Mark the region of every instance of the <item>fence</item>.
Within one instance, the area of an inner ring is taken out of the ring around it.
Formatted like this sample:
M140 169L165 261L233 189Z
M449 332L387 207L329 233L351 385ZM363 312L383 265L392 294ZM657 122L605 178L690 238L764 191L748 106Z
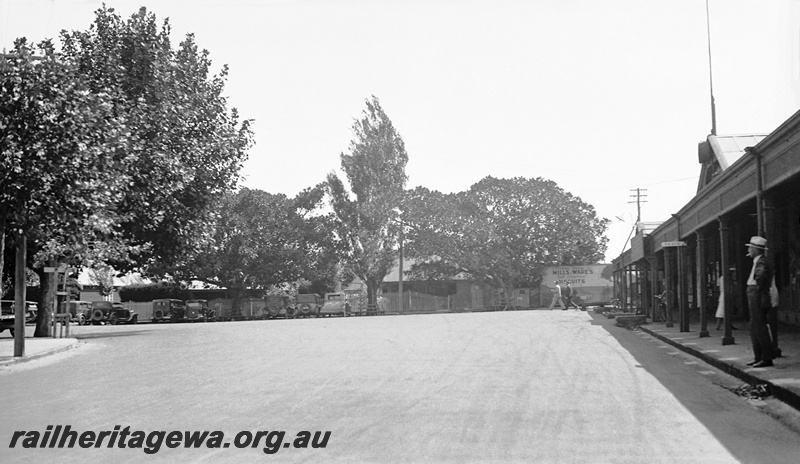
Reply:
M412 292L403 292L403 313L430 312L446 312L466 308L456 308L455 302L453 296L438 296ZM395 313L399 311L399 293L383 293L382 297L384 301L382 303L388 312Z

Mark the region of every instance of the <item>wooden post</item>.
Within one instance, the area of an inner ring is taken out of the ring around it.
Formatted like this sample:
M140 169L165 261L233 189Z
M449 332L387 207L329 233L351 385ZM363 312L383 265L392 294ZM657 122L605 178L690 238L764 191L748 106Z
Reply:
M676 249L677 255L677 272L678 286L677 284L678 294L679 322L680 332L689 332L689 320L687 308L688 303L686 298L687 294L686 290L685 273L685 246L681 246Z
M729 259L728 255L730 236L729 224L727 218L718 217L720 234L721 263L724 285L724 300L725 304L724 311L724 325L725 323L724 335L722 339L722 345L726 345L735 344L735 340L732 334L732 318L733 314L732 307L732 293L733 279L729 272Z
M697 241L696 258L698 274L697 281L699 302L701 325L699 336L701 338L709 337L708 326L708 308L705 303L707 302L707 288L708 284L707 279L706 256L706 242L707 240L702 232L698 230L696 234Z
M657 258L653 255L648 258L649 267L650 285L651 290L650 295L651 321L655 322L658 306L658 301L656 298L658 287L657 289L658 281L658 263Z
M24 357L25 349L26 283L26 237L24 233L18 233L16 243L16 258L15 281L15 318L14 325L15 329L14 342L14 357Z
M665 283L666 299L665 303L666 307L666 327L673 327L672 309L673 295L672 263L672 258L671 256L674 249L673 247L664 247L665 271Z

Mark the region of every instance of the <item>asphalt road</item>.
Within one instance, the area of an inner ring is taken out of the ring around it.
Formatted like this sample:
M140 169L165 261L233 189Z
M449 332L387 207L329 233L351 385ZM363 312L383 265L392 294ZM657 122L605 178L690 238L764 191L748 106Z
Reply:
M752 403L719 386L730 380L637 333L613 327L581 311L527 311L513 312L159 325L71 327L83 343L68 353L0 371L2 418L0 422L0 461L65 462L581 462L663 463L798 462L800 437ZM110 437L97 448L23 448L35 442L34 430L43 435L48 426L67 425L78 431L141 431L152 441L135 448L106 447ZM220 448L169 448L153 431L223 431ZM296 447L295 437L302 431L319 432L318 446L330 430L325 447ZM263 430L256 447L237 448ZM13 448L9 447L16 431L24 431Z

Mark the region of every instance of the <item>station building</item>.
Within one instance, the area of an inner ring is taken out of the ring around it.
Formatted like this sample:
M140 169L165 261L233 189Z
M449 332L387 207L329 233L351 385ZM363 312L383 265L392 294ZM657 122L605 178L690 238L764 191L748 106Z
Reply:
M800 111L769 134L727 135L710 135L698 145L699 179L696 195L678 211L659 223L639 223L629 249L613 260L614 291L627 311L639 311L657 320L658 296L664 295L669 317L676 312L675 320L666 321L668 325L679 324L680 331L690 331L690 324L700 323L701 337L706 329L702 319L713 320L722 281L725 309L733 320L747 318L746 282L751 266L745 246L753 235L761 235L768 240L767 258L773 261L780 298L779 322L800 325Z

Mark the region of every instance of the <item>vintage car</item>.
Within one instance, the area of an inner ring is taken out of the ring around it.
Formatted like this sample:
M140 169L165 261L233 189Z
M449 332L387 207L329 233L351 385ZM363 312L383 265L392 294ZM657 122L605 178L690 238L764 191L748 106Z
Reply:
M324 297L324 301L319 310L319 316L326 316L337 315L346 316L350 316L351 310L351 306L349 302L346 298L346 293L326 293Z
M317 294L311 293L313 294L298 294L295 299L295 305L294 318L303 317L318 317L321 304L321 297Z
M188 321L215 321L215 312L213 308L209 308L208 300L202 299L197 299L195 300L187 300L185 304L185 308L183 320Z
M125 324L134 324L138 322L138 316L135 312L125 308L121 303L105 301L95 301L90 303L90 309L84 313L83 320L79 317L78 321L79 325L91 324L95 325L106 324L110 325Z
M68 301L68 308L64 308L67 302L60 302L59 313L69 313L70 317L70 322L77 322L82 325L85 323L87 314L91 315L92 303L87 301L78 300Z
M13 300L2 300L0 303L0 332L1 332L8 328L12 336L14 335L15 319L15 309ZM38 312L38 304L34 302L28 301L25 306L25 312L26 316L25 321L26 324L31 324L35 323Z
M157 299L153 301L152 322L178 322L184 320L186 309L186 305L182 300L172 299Z
M287 319L293 317L294 313L294 307L292 306L291 297L284 295L267 295L265 298L265 308L268 318L273 319L280 317L287 318Z

